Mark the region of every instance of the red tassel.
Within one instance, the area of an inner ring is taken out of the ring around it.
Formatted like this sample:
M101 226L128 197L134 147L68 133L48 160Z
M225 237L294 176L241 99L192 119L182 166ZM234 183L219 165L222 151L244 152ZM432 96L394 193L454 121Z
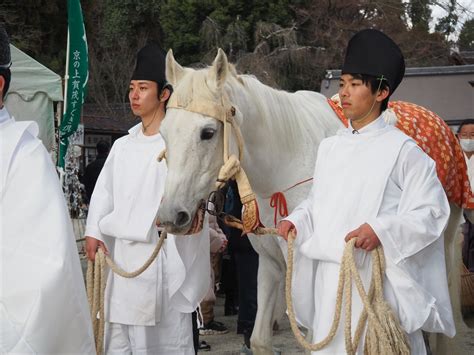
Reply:
M284 218L288 216L288 212L287 203L285 196L282 192L275 192L271 197L270 202L270 206L275 209L274 210L274 222L275 228L277 225L277 215L279 214L280 217Z

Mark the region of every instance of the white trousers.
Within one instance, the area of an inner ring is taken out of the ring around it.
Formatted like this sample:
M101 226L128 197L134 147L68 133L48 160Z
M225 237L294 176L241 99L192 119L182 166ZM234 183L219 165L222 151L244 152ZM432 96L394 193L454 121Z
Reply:
M105 323L105 354L116 355L165 355L169 354L176 355L195 355L194 351L191 314L181 313L173 310L167 309L162 316L161 322L154 326L143 326L127 325L116 323Z
M328 334L332 324L336 302L338 280L340 265L332 262L319 261L316 274L315 287L315 315L313 325L313 342L320 342ZM325 354L330 355L341 354L346 354L344 335L344 320L345 314L344 307L342 309L340 322L334 338L325 348L311 354L318 355ZM353 284L352 295L352 317L351 321L352 335L354 335L358 320L363 309L363 305L355 286ZM421 330L408 334L412 355L426 355L426 349ZM358 264L362 280L367 291L370 282L371 274L371 257L362 258L362 262ZM385 296L388 302L394 298L392 291L385 282ZM363 354L363 340L365 337L365 330L356 353Z

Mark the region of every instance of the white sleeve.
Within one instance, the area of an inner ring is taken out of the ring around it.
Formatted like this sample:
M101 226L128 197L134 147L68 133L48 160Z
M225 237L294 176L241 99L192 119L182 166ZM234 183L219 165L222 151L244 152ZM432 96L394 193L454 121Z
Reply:
M86 236L93 237L104 242L104 235L100 232L99 223L102 218L113 210L113 173L115 153L114 144L100 173L93 191L90 202L85 233Z
M455 330L446 274L444 242L443 234L450 214L450 209L445 192L437 176L435 164L415 143L407 143L403 147L391 177L401 190L401 194L397 214L381 214L369 222L382 243L386 257L386 276L395 296L398 316L403 327L409 334L421 328L426 331L443 333L450 337L454 336Z
M62 190L54 166L48 153L39 140L26 133L17 149L9 170L8 183L0 200L1 221L0 236L0 271L1 279L0 304L0 353L72 354L93 354L95 349L90 314L74 234Z
M385 252L394 262L398 263L422 250L442 236L449 217L450 207L444 190L437 176L435 162L415 144L408 143L403 146L391 177L393 177L402 191L397 214L381 214L372 220L368 221L382 243Z

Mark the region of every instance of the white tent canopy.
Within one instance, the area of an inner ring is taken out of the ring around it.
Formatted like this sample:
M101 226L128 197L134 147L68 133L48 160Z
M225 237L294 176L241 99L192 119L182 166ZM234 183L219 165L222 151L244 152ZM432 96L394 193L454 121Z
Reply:
M54 144L54 109L53 102L63 100L61 77L23 52L10 44L12 63L11 69L12 77L10 88L6 97L5 104L9 112L18 121L36 121L39 127L39 137L50 152Z

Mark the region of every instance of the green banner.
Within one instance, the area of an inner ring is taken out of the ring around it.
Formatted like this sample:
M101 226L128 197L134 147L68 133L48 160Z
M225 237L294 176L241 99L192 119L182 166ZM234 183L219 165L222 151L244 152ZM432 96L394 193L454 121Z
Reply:
M69 136L75 132L80 122L81 110L87 92L88 70L88 53L86 36L81 7L80 0L68 0L68 33L69 43L68 64L66 77L67 81L65 100L66 110L60 125L59 132L59 147L58 166L64 168L64 159L68 148L69 140Z

